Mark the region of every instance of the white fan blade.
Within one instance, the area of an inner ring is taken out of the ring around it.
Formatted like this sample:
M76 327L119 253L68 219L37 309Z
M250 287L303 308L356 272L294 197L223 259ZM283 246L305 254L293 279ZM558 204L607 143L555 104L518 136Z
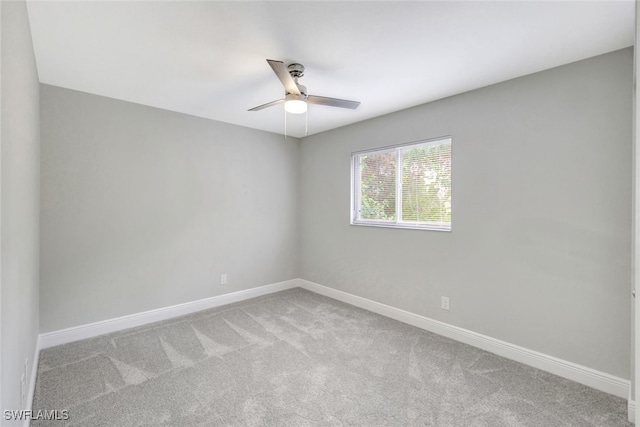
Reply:
M275 101L273 101L250 109L247 111L257 111L276 105L281 103L285 101L284 99L280 99Z
M282 61L278 61L272 60L267 59L267 61L281 82L285 88L287 94L293 94L300 95L301 93L286 67Z
M360 102L340 99L309 95L307 99L307 103L312 104L330 106L351 109L356 109L360 104Z

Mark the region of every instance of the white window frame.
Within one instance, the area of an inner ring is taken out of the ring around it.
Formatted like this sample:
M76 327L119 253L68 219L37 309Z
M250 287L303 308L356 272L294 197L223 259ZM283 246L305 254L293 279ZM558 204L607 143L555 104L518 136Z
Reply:
M402 199L402 185L398 184L402 182L402 164L402 150L415 145L439 145L445 143L453 144L451 136L446 136L432 139L422 140L374 149L360 151L351 153L351 196L350 223L351 225L423 230L442 231L450 232L452 228L451 223L433 222L420 223L403 221L401 205ZM398 156L396 162L396 220L378 220L364 219L360 218L361 190L361 181L359 159L362 154L384 154L382 153L396 152Z

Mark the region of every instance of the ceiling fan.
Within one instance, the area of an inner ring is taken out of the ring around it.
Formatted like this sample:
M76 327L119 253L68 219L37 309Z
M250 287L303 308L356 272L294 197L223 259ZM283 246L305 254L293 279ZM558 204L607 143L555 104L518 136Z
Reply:
M306 87L298 83L298 79L304 75L305 66L295 63L285 66L282 61L271 60L267 59L267 61L285 88L285 97L250 109L247 111L257 111L285 102L285 111L295 114L305 113L307 110L307 104L313 104L352 109L356 109L361 102L312 95L308 95Z

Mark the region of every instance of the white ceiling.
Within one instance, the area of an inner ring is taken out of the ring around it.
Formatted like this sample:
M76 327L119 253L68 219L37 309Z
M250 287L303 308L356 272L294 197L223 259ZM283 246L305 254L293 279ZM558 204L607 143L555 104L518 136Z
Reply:
M283 97L284 90L265 59L302 63L307 69L300 82L307 86L310 94L356 100L362 103L356 111L313 105L309 107L308 121L309 135L538 71L633 45L634 23L634 1L418 1L411 2L317 1L256 2L180 1L27 1L40 82L263 130L284 133L283 105L251 113L247 109ZM304 115L288 115L288 135L303 136L305 131Z

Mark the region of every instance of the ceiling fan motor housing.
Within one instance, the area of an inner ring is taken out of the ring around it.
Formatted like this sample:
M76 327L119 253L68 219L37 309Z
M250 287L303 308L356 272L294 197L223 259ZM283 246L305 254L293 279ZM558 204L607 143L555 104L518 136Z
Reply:
M301 94L306 98L307 94L307 90L306 86L299 84L296 83L297 86Z

